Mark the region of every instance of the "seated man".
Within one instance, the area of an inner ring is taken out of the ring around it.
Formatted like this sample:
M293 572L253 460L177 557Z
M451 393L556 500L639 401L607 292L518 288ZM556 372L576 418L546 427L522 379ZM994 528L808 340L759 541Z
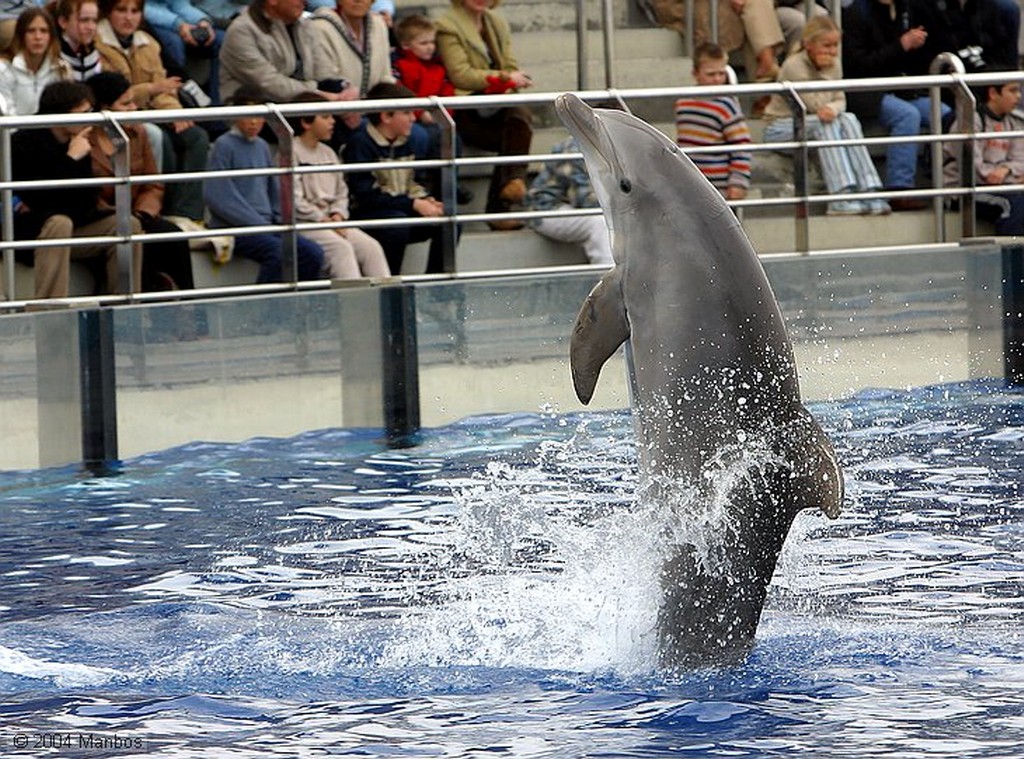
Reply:
M65 186L51 189L25 189L18 191L22 203L15 209L15 238L23 240L117 235L117 224L113 209L100 202L100 186ZM90 137L91 127L69 125L38 129L21 129L12 136L12 172L15 181L57 180L93 178ZM98 245L41 247L34 251L35 298L67 297L70 258L102 257L104 266L100 292L109 293L118 292L118 261L115 243ZM77 82L57 81L46 86L40 96L38 115L85 113L93 110L92 93L88 86ZM141 246L138 242L133 245L133 291L138 291L142 265ZM131 218L131 233L136 236L142 232L139 220Z
M314 40L311 22L301 17L304 9L302 0L254 0L251 4L232 21L225 35L220 54L220 93L225 102L230 101L236 92L242 89L251 94L257 94L267 102L287 103L304 92L318 91L327 100L343 99L340 92L322 90L315 79ZM339 89L324 83L329 89Z
M144 15L150 31L160 44L165 66L175 75L181 76L184 81L188 76L184 76L187 58L200 58L208 60L210 67L208 80L206 84L207 93L215 105L220 104L219 89L219 53L225 31L215 28L209 14L197 7L189 0L146 0L144 7Z

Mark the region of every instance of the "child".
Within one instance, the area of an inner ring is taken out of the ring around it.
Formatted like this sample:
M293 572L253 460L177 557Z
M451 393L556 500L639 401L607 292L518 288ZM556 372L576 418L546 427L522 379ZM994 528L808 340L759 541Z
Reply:
M455 95L455 89L447 76L447 72L436 51L436 26L433 21L423 15L412 15L403 18L397 25L396 32L399 47L394 64L397 79L418 97L443 97ZM417 157L423 159L436 158L441 155L442 131L429 110L415 111L417 121L410 139ZM472 202L472 192L459 186L457 190L457 203L464 204ZM433 180L436 190L440 190L438 169ZM462 155L461 141L457 141L456 155Z
M830 17L819 16L810 19L805 26L802 41L803 48L786 59L778 75L778 81L823 81L840 80L842 75L839 57L840 31ZM880 190L882 184L865 145L818 148L817 153L828 192L834 194ZM864 139L860 124L854 115L847 112L845 94L838 89L803 93L801 97L807 110L807 138L812 140ZM765 110L766 126L763 139L768 142L793 140L794 124L790 107L781 95L773 94ZM844 200L829 202L827 212L834 215L887 214L892 211L887 202L881 199L869 201Z
M209 227L214 228L257 226L282 223L278 181L274 175L255 176L226 176L208 177L204 183L204 196L210 215ZM267 169L273 166L269 145L259 136L265 120L261 116L239 117L230 130L215 141L210 152L208 170L215 171L238 169ZM257 283L281 282L283 278L282 234L266 232L236 237L234 252L260 263ZM297 234L297 275L299 279L316 279L320 277L324 256L320 245ZM263 103L260 98L243 90L232 97L231 105L257 105Z
M307 230L302 234L318 243L324 250L324 275L332 279L355 279L361 277L388 277L391 273L379 242L358 228L346 228ZM349 218L349 195L343 172L338 171L297 174L294 179L296 220L312 222L345 221ZM311 116L302 116L288 119L296 138L293 143L293 156L296 165L335 167L340 165L337 155L324 143L330 139L335 125L335 117L327 112ZM304 93L291 102L327 102L326 98L314 93Z
M709 98L680 98L675 104L677 143L684 147L703 147L715 145L746 145L752 141L740 105L734 97L718 96ZM741 200L745 198L750 184L751 168L751 153L745 150L724 150L716 153L697 153L689 156L705 176L728 200ZM718 44L704 43L695 50L693 76L699 86L721 86L727 84L728 56Z
M426 189L415 181L411 167L349 173L349 186L353 201L353 219L403 219L421 217L439 217L444 215L444 204L429 195ZM355 132L345 148L344 155L346 163L368 163L386 161L414 160L413 152L408 140L415 118L411 108L371 113L366 129ZM368 232L382 244L391 272L400 273L406 244L430 239L427 273L443 273L442 227L438 225L400 225L392 227L374 227ZM414 98L413 93L401 85L380 83L369 90L368 99Z
M1024 195L1016 193L1001 193L993 191L996 187L1006 184L1019 184L1024 182L1024 137L993 137L975 142L972 157L978 193L979 212L983 215L995 216L995 233L1002 235L1024 235ZM1017 132L1024 130L1024 118L1014 112L1021 100L1021 84L1016 81L1005 84L985 86L978 94L978 111L974 116L974 133ZM954 159L962 143L945 143L946 161L944 173L947 185L961 185L957 163Z

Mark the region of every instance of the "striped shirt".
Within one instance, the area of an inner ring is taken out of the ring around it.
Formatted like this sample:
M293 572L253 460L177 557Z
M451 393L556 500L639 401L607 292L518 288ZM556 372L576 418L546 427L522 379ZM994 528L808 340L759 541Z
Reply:
M750 133L738 103L733 97L716 97L707 99L679 99L675 105L677 144L683 147L702 147L718 145L736 145L749 144L751 140ZM751 170L751 153L744 150L731 150L719 152L691 154L690 158L715 187L724 192L728 186L749 187Z

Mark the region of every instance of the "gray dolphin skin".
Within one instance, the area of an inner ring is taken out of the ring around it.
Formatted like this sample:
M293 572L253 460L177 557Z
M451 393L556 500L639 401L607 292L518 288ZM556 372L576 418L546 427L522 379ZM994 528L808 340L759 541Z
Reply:
M839 515L843 497L842 475L830 441L801 402L795 360L778 305L757 256L731 209L698 169L667 137L641 120L620 111L593 109L571 93L556 100L556 111L578 143L613 236L614 267L597 284L581 308L571 337L570 359L575 390L582 403L590 402L602 365L625 342L637 440L641 499L660 499L678 509L678 529L665 530L670 547L660 579L663 593L657 622L660 664L667 667L719 666L742 660L750 650L779 553L798 510L818 507L832 519ZM725 516L695 541L686 530L709 513L712 504Z

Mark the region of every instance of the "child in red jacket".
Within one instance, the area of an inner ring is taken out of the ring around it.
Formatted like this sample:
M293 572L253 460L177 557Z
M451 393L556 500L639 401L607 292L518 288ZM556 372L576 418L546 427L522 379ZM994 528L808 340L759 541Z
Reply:
M436 51L436 27L433 21L423 15L410 15L402 19L396 26L396 35L399 46L394 63L394 73L399 82L409 89L418 97L443 97L455 95L454 87L447 77L447 72ZM434 158L440 155L441 130L430 110L415 111L418 126L426 136L425 144L421 150L421 139L415 134L410 138L418 158ZM487 90L487 94L499 94L510 88L509 84L496 77ZM459 204L470 203L473 195L463 187L457 191ZM461 140L457 140L456 150L457 156L462 154ZM435 194L440 195L439 187L435 187Z

